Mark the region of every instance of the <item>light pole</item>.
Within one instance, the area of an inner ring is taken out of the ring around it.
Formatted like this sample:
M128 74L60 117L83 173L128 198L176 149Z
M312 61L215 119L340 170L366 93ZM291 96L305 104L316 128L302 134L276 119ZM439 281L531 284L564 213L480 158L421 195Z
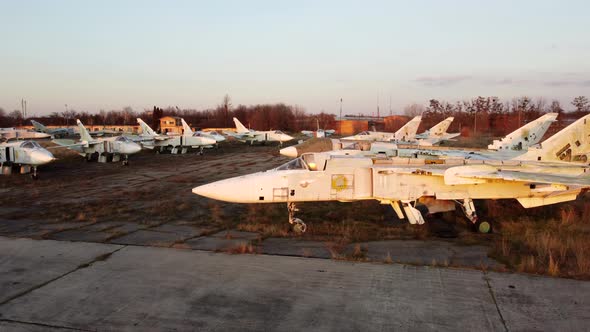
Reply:
M341 97L340 99L340 112L339 129L340 135L342 135L342 103L343 99Z

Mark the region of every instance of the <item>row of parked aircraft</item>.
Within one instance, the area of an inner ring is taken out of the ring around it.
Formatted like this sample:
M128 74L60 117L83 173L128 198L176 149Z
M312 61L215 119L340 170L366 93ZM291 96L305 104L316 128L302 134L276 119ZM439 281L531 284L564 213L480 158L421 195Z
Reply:
M578 194L590 188L590 169L588 159L590 152L590 115L585 116L544 141L537 145L558 114L550 113L510 134L502 140L495 141L484 151L436 148L385 142L371 142L368 149L359 149L360 144L351 144L341 140L327 140L327 144L305 143L288 150L289 155L297 158L275 169L223 180L193 188L193 193L210 198L234 203L287 203L290 223L296 232L305 232L306 224L294 215L297 210L295 203L314 201L335 201L348 202L362 200L375 200L391 206L400 219L407 218L411 224L423 224L427 214L449 211L459 207L477 230L484 233L489 232L491 228L490 221L478 217L473 200L481 199L516 199L523 207L528 208L575 200Z

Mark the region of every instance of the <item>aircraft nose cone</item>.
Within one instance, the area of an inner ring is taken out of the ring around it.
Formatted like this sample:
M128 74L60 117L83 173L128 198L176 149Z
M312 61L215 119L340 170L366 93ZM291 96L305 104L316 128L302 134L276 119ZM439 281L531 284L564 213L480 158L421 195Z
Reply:
M230 202L239 203L250 203L254 202L250 194L250 191L252 184L247 177L238 177L219 181L199 186L192 189L192 192L198 195L213 199Z
M46 150L37 150L32 152L31 153L31 158L32 164L36 165L40 165L48 163L54 160L55 160L55 158L52 154L52 153Z
M284 134L281 137L281 141L288 141L293 139L294 138L288 135Z
M280 150L280 154L291 158L295 158L298 156L298 152L296 147L292 146L288 147L287 147Z
M216 142L218 141L213 138L203 138L204 142L204 144L211 145L218 143Z
M223 136L219 135L220 136L216 136L215 139L217 142L221 142L226 140L227 139Z
M135 143L129 143L125 145L124 145L121 150L123 151L120 151L124 154L133 154L137 153L141 150L141 146L139 144Z

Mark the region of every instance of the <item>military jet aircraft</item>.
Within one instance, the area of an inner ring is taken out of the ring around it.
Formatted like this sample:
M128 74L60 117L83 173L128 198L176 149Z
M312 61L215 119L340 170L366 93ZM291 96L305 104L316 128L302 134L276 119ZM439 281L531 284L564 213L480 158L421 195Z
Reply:
M286 134L279 130L261 131L251 130L246 128L238 119L234 117L233 120L236 126L236 133L224 132L224 133L233 137L243 142L250 142L251 146L255 142L259 142L263 143L270 142L279 142L280 146L284 142L289 141L293 139L293 137Z
M326 130L320 128L318 119L316 119L317 129L316 131L305 130L301 131L301 133L309 137L321 138L330 136L331 135L335 133L335 129L330 129Z
M224 136L220 134L215 131L198 131L194 132L191 128L185 121L184 119L180 119L183 126L183 135L185 136L206 137L204 138L214 139L216 142L216 146L221 142L226 140L225 136Z
M37 121L33 120L31 120L31 122L37 132L49 134L50 135L54 138L61 138L69 136L72 136L76 134L73 128L48 128L44 125Z
M454 119L454 117L448 117L428 130L423 133L415 135L416 140L418 145L425 146L432 146L440 143L443 141L450 140L460 135L460 133L446 133L449 127Z
M159 148L159 153L169 148L172 154L181 153L186 153L189 148L199 148L199 153L202 154L204 147L216 144L216 140L212 138L195 136L191 133L184 132L183 135L174 136L157 134L152 128L139 118L137 118L138 123L143 131L139 136L141 142L144 147L150 149Z
M473 199L517 199L523 207L528 208L575 200L580 191L590 188L590 168L587 163L590 150L590 115L587 115L533 149L513 160L471 160L463 158L435 160L402 157L334 155L328 152L320 153L305 153L300 157L272 170L222 180L194 188L193 193L215 199L239 203L288 203L289 221L297 232L304 232L307 226L299 219L294 217L296 202L315 201L350 201L374 199L384 204L390 204L400 219L407 217L411 224L424 223L423 214L454 210L457 202L470 222L482 233L490 231L490 223L478 217L473 203Z
M416 134L421 121L421 116L416 116L394 133L388 132L368 131L364 131L355 135L351 136L343 137L342 140L369 141L376 141L399 142L407 142L415 140Z
M0 128L0 139L6 140L17 139L38 139L47 138L51 136L45 133L40 133L23 129L11 128Z
M36 141L14 141L10 142L0 143L0 169L1 167L4 175L5 167L11 167L5 172L11 172L13 166L21 166L21 173L28 173L32 168L32 179L38 179L37 167L49 163L55 159L51 152L42 147Z
M77 142L70 139L57 139L51 140L60 147L64 147L73 150L90 161L93 155L98 154L98 162L107 162L110 156L113 162L118 162L122 155L124 158L123 165L128 165L128 155L139 152L142 147L125 136L121 136L101 138L93 138L89 133L80 120L76 119L79 129L80 137L80 141Z
M445 148L408 143L408 144L381 142L374 142L370 144L360 144L361 141L354 141L358 143L351 144L346 141L333 139L320 144L307 142L297 145L281 149L280 154L294 158L305 152L323 152L333 150L341 150L346 149L348 154L352 154L351 150L363 150L384 153L389 155L408 156L415 156L445 158L451 158L453 157L475 159L512 159L527 152L527 149L538 144L550 126L556 119L558 113L549 113L516 130L500 140L494 141L494 144L488 145L489 150L466 148Z

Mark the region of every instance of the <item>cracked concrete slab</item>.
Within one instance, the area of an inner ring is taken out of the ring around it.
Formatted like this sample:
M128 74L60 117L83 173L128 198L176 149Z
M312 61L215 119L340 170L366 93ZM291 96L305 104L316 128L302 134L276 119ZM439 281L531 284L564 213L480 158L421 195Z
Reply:
M200 238L191 239L184 242L183 246L191 249L213 251L224 251L229 250L233 248L237 248L241 246L246 246L251 243L248 239L233 238L229 239L225 238L213 237L198 237Z
M578 281L516 274L486 273L482 271L389 264L356 263L342 261L261 255L235 255L163 248L128 246L117 251L109 258L56 279L0 306L0 322L11 327L6 320L67 328L98 330L209 330L222 331L236 329L243 331L278 330L356 331L361 330L413 330L444 331L467 330L497 331L502 330L587 330L590 325L590 283ZM52 241L45 241L50 252L82 252L88 244ZM21 253L18 262L44 270L38 263L37 251L29 250ZM17 240L0 238L0 248L18 246ZM1 272L0 279L11 279L18 271ZM97 247L105 246L111 250L113 246L93 244Z
M508 330L513 331L538 331L542 330L563 331L590 331L590 282L584 282L571 280L510 273L489 273L487 276L502 315L506 321Z
M450 242L431 240L427 241L411 240L388 240L384 241L377 241L349 244L344 251L345 255L353 256L357 246L361 251L361 255L370 260L382 262L391 260L392 262L409 264L426 265L459 266L480 267L490 267L499 268L503 266L491 258L487 257L488 248L484 246L468 246L458 245Z
M110 242L117 244L153 246L168 247L172 245L176 242L183 239L177 235L178 234L146 230L138 230L123 236L112 239Z
M238 239L251 240L255 240L260 238L260 234L255 232L250 232L234 230L224 230L211 235L210 236L212 237L230 239Z
M5 301L23 292L60 276L75 269L82 264L88 263L97 257L111 252L121 247L114 245L101 245L89 243L79 243L59 242L47 240L42 241L27 239L16 239L0 238L0 303Z
M326 258L328 259L332 257L331 253L326 244L327 243L316 241L310 241L288 238L266 238L260 245L261 249L261 253L275 255L298 256L305 257Z

